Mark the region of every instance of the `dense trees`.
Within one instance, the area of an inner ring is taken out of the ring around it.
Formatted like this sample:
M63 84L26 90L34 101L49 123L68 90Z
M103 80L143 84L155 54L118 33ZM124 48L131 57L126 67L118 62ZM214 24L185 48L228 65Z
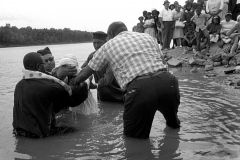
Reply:
M7 25L3 27L0 27L0 48L1 46L28 45L49 44L66 43L70 43L87 42L92 41L92 33L90 32L75 30L70 30L69 28L59 29L53 29L55 28L47 29L33 29L30 27L22 28L18 29L18 28L14 26L11 27Z

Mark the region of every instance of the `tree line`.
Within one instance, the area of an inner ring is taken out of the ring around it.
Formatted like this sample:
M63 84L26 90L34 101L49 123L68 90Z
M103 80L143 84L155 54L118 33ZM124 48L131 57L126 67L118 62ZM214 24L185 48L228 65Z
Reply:
M50 44L69 43L73 43L88 42L92 41L92 34L91 32L75 30L72 30L68 28L60 29L53 29L55 28L47 29L34 29L30 27L22 28L18 29L17 27L13 26L12 27L5 25L7 26L1 26L0 29L0 47L3 46L8 46L29 45L35 45Z

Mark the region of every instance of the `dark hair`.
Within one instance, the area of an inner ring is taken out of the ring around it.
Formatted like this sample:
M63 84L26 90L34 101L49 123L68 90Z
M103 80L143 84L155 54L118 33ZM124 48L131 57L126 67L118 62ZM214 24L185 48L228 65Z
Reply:
M203 9L203 5L201 3L197 3L196 6L196 10L198 8Z
M170 4L169 6L169 10L172 6L175 8L175 5L174 4Z
M140 20L140 18L145 19L143 18L145 17L141 16L137 19Z
M188 7L186 6L191 6L192 8L192 3L188 1L185 2L187 2L185 6Z
M36 68L37 70L36 65L40 63L44 63L42 57L41 59L41 54L36 52L31 52L27 54L26 54L23 59L23 64L25 69L32 70L36 70Z
M213 24L213 20L216 19L217 19L217 24L220 24L221 20L220 16L216 16L212 18L212 22Z

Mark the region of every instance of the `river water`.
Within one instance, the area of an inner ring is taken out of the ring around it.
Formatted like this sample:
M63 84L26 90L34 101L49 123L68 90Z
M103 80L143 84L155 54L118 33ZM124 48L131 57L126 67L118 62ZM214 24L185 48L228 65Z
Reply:
M123 129L123 123L122 119L123 111L123 105L115 103L106 103L98 102L99 111L97 114L88 116L77 114L73 114L69 111L65 111L58 115L57 124L67 125L75 127L77 131L66 134L61 134L42 139L30 139L22 137L17 137L12 134L12 126L13 94L16 83L21 79L23 66L22 61L23 57L26 53L44 48L45 46L31 46L29 47L0 48L0 160L23 159L55 160L62 159L72 160L89 159L120 159L147 160L156 159L169 160L173 159L182 160L219 160L234 159L239 160L240 158L240 91L224 85L219 77L207 78L201 73L190 73L188 69L175 68L170 70L178 77L180 86L181 98L181 104L179 108L179 118L181 121L181 128L176 130L166 127L164 117L158 112L156 112L149 140L140 140L126 137L122 135ZM74 54L78 58L80 65L94 49L91 43L85 43L83 44L55 45L48 45L57 61L66 54ZM96 99L96 91L92 90L93 94Z

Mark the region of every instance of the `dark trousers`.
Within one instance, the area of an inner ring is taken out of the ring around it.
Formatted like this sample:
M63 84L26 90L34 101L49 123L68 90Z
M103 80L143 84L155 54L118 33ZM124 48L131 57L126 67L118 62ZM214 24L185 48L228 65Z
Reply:
M170 44L173 37L173 21L163 21L164 29L162 31L162 35L163 47L161 48L165 49L168 48L166 49L170 48Z
M207 40L206 49L209 50L210 44L209 34L207 29L202 30L204 31L200 30L198 31L200 32L196 32L196 35L197 49L195 50L200 51L201 51L201 41L204 36Z
M185 46L192 47L193 45L196 46L197 44L196 39L193 40L192 44L190 44L184 39L183 38L182 45Z
M240 13L240 4L236 4L236 5L232 13L232 19L236 21L237 19L237 17Z
M178 82L177 78L167 71L162 73L157 76L151 78L136 80L134 80L128 85L126 94L125 95L123 119L124 123L124 135L137 138L148 138L149 136L153 120L155 113L157 110L161 112L166 120L166 124L171 127L176 128L180 127L180 122L177 115L178 109L180 102L180 96Z

